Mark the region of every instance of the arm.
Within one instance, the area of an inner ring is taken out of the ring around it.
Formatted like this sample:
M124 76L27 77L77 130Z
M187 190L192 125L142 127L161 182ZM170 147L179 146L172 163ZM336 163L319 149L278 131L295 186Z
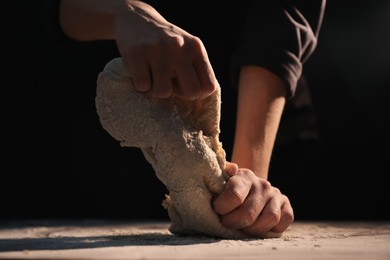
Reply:
M207 97L215 90L218 83L216 79L205 49L201 40L164 19L153 7L141 1L107 0L61 0L59 18L61 27L66 35L71 38L79 41L106 40L115 39L120 53L133 77L135 87L138 91L149 92L157 98L164 98L174 95L190 100Z
M241 167L253 170L256 175L267 180L269 163L277 131L285 102L286 88L284 82L277 76L261 67L247 66L241 69L239 83L237 118L235 135L234 148L232 157L232 161Z
M101 0L85 0L81 1L73 0L61 0L59 11L59 19L62 30L67 36L75 40L82 41L103 40L110 39L115 40L115 30L114 25L115 21L115 17L120 10L126 8L124 1L118 0L109 1Z
M293 97L298 80L302 72L302 66L314 50L316 45L325 5L325 0L311 1L298 1L253 1L253 5L249 9L247 19L244 26L240 45L233 56L232 63L233 78L238 86L238 104L235 139L233 148L232 159L233 163L228 165L226 170L230 177L226 184L225 190L215 199L214 204L215 209L221 216L223 224L230 228L241 229L249 235L256 236L267 231L284 232L294 220L294 214L289 199L267 181L269 165L277 131L286 99Z
M302 72L303 65L313 52L316 46L325 7L325 0L303 1L299 0L279 1L265 1L253 1L252 5L248 12L244 25L240 43L232 59L232 70L238 89L238 104L235 141L233 149L232 160L242 167L246 167L254 171L257 176L267 179L269 163L279 123L286 99L293 98L297 84Z
M240 70L238 106L235 139L231 165L227 164L226 170L230 177L223 192L214 202L215 209L222 217L222 222L226 227L234 229L241 229L247 234L255 237L260 235L264 232L271 231L279 233L283 233L293 221L294 215L289 199L267 181L269 163L279 123L285 103L286 87L284 82L276 75L263 68L254 66L245 66Z

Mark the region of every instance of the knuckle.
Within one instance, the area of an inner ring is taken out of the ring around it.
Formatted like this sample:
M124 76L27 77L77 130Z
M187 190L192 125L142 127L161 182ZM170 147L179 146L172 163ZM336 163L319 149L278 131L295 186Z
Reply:
M290 201L288 197L286 195L282 194L281 194L283 201L287 202L289 206L290 208L291 206Z
M190 100L194 100L198 98L201 92L199 88L200 87L195 86L193 87L184 89L185 98L189 99Z
M175 35L176 36L166 37L164 38L159 41L156 45L159 49L162 47L164 47L168 49L172 49L176 50L176 49L181 47L182 45L183 47L183 38Z
M291 223L294 221L294 215L292 211L287 211L289 212L285 212L283 218L284 218L286 222Z
M231 200L234 204L240 205L244 202L245 198L245 197L239 189L234 187L235 188L229 188L227 192L229 193L229 196Z
M215 84L211 84L206 87L206 92L210 94L214 93L216 91L217 87Z
M215 84L211 83L204 83L202 86L202 94L204 94L204 96L207 96L213 93L216 89L217 88Z
M170 86L163 87L159 86L161 87L153 87L153 91L152 91L155 97L160 98L167 98L171 96L172 92L172 88L168 87Z
M283 219L286 219L286 221L292 223L294 220L295 219L294 214L293 208L291 206L289 202L288 204L283 207L282 211Z
M242 217L241 220L245 227L247 227L253 225L256 221L258 217L258 212L253 209L251 209L247 211L247 214Z
M275 187L273 187L274 192L278 194L282 194L279 188ZM287 197L283 195L286 199Z
M244 176L246 178L251 177L251 171L245 168L239 168L237 173L240 175Z
M272 187L271 183L269 181L265 181L263 185L264 188L267 189L271 189Z
M144 91L148 91L150 88L151 83L149 79L143 78L138 77L134 79L132 83L134 85L135 89L142 92Z
M268 212L267 219L268 219L270 223L274 224L278 224L280 222L281 216L280 211L279 211L275 209L276 210L272 210Z
M186 42L188 47L192 48L196 48L197 49L202 48L203 44L202 40L198 37L196 36L192 36L186 39L188 40Z

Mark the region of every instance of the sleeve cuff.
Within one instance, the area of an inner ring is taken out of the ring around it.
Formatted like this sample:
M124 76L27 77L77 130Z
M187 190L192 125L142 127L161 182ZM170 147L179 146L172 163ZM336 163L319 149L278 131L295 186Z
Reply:
M262 46L261 49L248 46L242 46L232 55L231 72L233 85L238 87L238 81L240 68L248 65L262 67L277 75L285 82L286 86L287 94L286 98L290 98L294 96L296 89L297 83L302 73L302 62L293 54L285 50L281 50L271 46L267 47ZM246 51L248 49L256 49L256 52L251 53ZM283 61L281 62L274 62L276 61Z

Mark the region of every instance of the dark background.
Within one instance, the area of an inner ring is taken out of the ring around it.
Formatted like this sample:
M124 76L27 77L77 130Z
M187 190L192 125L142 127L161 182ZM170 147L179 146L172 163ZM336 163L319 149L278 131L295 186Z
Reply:
M94 104L97 75L108 61L119 55L113 42L78 43L70 41L57 42L48 38L39 26L39 8L31 1L8 1L9 13L4 32L2 98L2 158L0 178L0 219L35 218L110 218L133 219L167 219L167 215L161 204L166 191L141 153L137 148L122 148L100 125ZM389 147L390 31L390 1L334 1L329 1L316 51L304 66L304 77L310 91L311 106L296 107L291 100L287 105L271 164L270 181L288 195L293 205L297 219L365 219L371 220L390 219ZM217 77L222 87L222 101L221 139L229 158L232 146L235 112L235 89L230 85L229 70L229 53L234 50L245 6L231 6L222 1L188 3L179 1L168 1L157 8L169 20L202 39L207 49ZM282 134L301 131L313 133L314 129L318 138L283 140ZM315 116L315 125L311 119L310 114Z

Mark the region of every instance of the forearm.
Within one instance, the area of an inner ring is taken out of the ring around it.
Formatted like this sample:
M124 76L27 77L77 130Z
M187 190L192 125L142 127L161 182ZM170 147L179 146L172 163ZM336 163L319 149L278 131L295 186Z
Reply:
M81 41L106 40L115 39L115 35L122 22L127 24L126 25L136 24L135 19L139 19L139 17L145 17L147 20L151 13L154 17L161 17L152 7L140 1L134 0L61 0L59 12L59 18L62 29L67 36L73 39Z
M113 35L114 14L119 7L125 1L119 0L114 0L110 1L102 0L61 0L59 12L59 18L61 27L66 35L76 40L84 41L102 39L113 39Z
M247 66L241 69L239 81L238 106L236 128L233 152L231 161L238 164L240 168L247 168L253 170L257 176L267 179L270 160L280 120L285 103L286 88L284 82L274 74L260 67L251 66Z

